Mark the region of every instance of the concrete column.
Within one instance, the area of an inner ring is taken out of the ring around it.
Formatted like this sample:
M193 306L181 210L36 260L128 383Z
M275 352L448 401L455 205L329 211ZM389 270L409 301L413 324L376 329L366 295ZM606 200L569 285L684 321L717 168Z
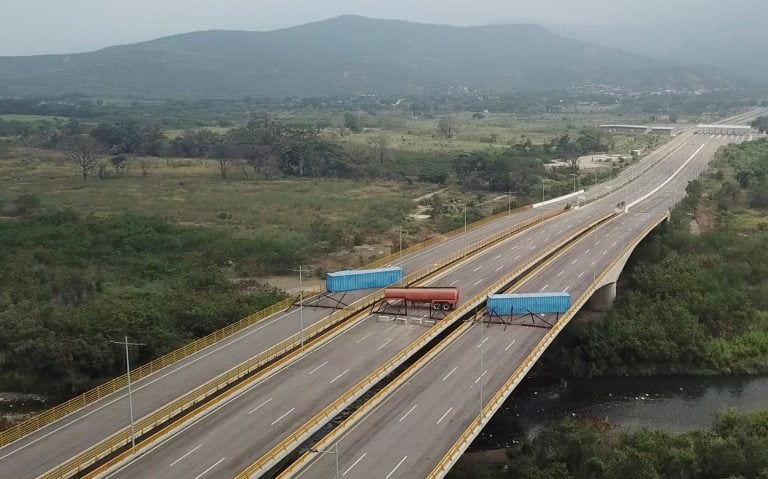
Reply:
M600 288L593 294L588 303L588 307L594 311L606 311L610 310L616 297L616 281L605 285Z

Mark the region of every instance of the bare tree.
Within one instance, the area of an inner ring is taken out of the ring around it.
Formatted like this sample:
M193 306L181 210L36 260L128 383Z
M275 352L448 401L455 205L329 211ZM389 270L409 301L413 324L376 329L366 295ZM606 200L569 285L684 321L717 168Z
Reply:
M139 161L143 177L147 177L150 176L152 167L152 161L148 158L140 158Z
M103 155L104 151L103 147L95 140L87 135L78 135L71 138L67 145L68 157L69 161L75 164L83 178L83 182L86 183L88 178L92 173L94 169L98 164Z
M227 180L227 173L232 161L230 159L220 155L217 159L221 177Z
M370 144L374 149L377 157L380 163L383 163L386 159L388 155L389 151L389 139L384 135L380 135L370 140Z
M452 115L446 115L439 120L438 125L438 130L441 134L447 138L451 138L456 135L457 131L457 122L456 118Z

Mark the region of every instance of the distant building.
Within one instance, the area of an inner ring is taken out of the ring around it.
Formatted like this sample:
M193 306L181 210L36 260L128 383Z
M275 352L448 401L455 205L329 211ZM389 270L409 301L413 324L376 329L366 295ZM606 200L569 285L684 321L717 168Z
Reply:
M703 124L699 124L696 129L697 133L708 134L742 135L748 135L752 134L752 130L751 126L739 125L725 125L717 124L711 125Z
M664 135L668 136L673 135L676 128L673 126L650 126L650 133L658 135Z
M649 132L650 127L646 125L630 125L610 124L608 125L600 125L600 129L604 131L609 133L628 134L645 134Z

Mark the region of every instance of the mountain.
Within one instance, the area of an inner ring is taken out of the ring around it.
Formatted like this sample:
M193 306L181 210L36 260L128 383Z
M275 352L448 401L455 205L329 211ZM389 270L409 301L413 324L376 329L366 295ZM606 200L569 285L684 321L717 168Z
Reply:
M71 94L112 98L221 98L249 96L310 96L376 94L393 95L444 92L457 88L497 93L567 87L594 81L621 83L634 88L700 88L728 86L732 82L726 75L672 63L555 35L542 27L528 24L454 27L346 16L270 32L210 31L183 34L131 45L116 46L89 53L22 57L0 57L0 96L59 96Z
M768 45L768 30L765 26L765 15L744 0L733 0L714 17L703 15L706 10L692 9L684 19L660 17L658 21L645 25L614 25L594 26L557 24L545 25L549 30L559 35L605 46L618 48L635 53L676 62L706 63L735 73L742 77L764 85L768 83L768 57L765 53Z

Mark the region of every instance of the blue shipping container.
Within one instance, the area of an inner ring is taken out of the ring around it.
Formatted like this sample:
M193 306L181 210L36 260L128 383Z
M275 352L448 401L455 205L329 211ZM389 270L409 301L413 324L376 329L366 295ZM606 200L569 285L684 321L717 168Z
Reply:
M393 284L401 280L403 276L402 268L398 267L383 268L366 270L351 270L327 273L326 282L326 289L330 292L342 292L362 289L379 288Z
M571 307L571 296L567 293L529 293L527 294L505 294L489 295L487 301L487 310L489 314L495 314L501 316L506 316L532 313L539 314L564 313Z

